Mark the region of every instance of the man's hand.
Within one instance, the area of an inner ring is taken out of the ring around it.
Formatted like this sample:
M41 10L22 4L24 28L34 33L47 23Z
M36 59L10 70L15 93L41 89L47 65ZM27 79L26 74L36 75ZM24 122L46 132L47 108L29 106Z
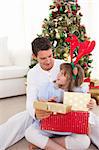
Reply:
M52 112L38 109L35 109L36 118L41 120L42 119L49 117L52 113ZM58 97L52 97L47 101L50 102L56 102L56 98ZM45 99L41 99L38 101L46 102L46 100Z
M91 99L87 105L87 106L89 109L93 109L96 105L96 103L95 99L91 98Z
M41 120L42 119L49 117L52 113L53 112L42 110L37 109L35 110L36 118Z

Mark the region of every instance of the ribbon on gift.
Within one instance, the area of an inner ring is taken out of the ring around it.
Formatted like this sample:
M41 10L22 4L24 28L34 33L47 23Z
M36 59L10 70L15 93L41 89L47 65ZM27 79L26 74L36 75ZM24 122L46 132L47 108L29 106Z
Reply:
M91 86L90 84L90 89L99 89L99 86Z

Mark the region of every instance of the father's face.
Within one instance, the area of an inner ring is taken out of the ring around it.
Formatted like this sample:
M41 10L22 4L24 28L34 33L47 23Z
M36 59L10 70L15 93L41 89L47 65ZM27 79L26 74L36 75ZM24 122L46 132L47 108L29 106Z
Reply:
M41 68L45 70L49 70L53 67L54 63L54 57L53 59L52 49L47 50L39 51L37 57L38 61L40 64Z

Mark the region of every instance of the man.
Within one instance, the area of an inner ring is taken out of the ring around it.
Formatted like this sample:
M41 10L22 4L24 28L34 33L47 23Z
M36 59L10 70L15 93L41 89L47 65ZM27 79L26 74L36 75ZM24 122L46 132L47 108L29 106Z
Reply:
M41 112L39 112L36 114L35 114L35 110L33 108L33 102L39 93L38 92L38 86L42 86L43 88L43 85L53 81L54 79L55 81L56 76L59 71L59 67L62 62L63 64L63 60L56 60L53 58L51 46L49 41L45 38L36 38L32 43L32 49L35 56L37 57L38 63L35 67L30 70L27 77L27 100L26 105L27 111L22 112L14 116L7 121L7 122L0 126L0 149L3 150L15 143L24 137L25 130L32 124L33 118L35 119L35 115L41 115L39 116L43 117L45 114ZM94 103L94 101L90 101L88 108L89 106L89 108L93 107ZM68 139L69 143L73 143L74 139L72 137L72 141L69 137ZM76 144L77 146L81 146L80 143L75 140L76 143L73 144ZM89 143L89 142L86 145L86 142L82 145L85 147L88 147ZM82 142L83 140L82 136L81 139L79 138ZM88 139L88 138L86 138L86 141L90 141ZM48 115L50 115L46 113L46 117Z

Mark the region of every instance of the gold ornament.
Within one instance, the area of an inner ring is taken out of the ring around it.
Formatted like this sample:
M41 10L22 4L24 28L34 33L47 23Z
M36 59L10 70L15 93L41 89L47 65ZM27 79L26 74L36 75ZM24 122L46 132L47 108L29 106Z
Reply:
M55 38L60 39L60 35L57 31L56 36L57 37Z

